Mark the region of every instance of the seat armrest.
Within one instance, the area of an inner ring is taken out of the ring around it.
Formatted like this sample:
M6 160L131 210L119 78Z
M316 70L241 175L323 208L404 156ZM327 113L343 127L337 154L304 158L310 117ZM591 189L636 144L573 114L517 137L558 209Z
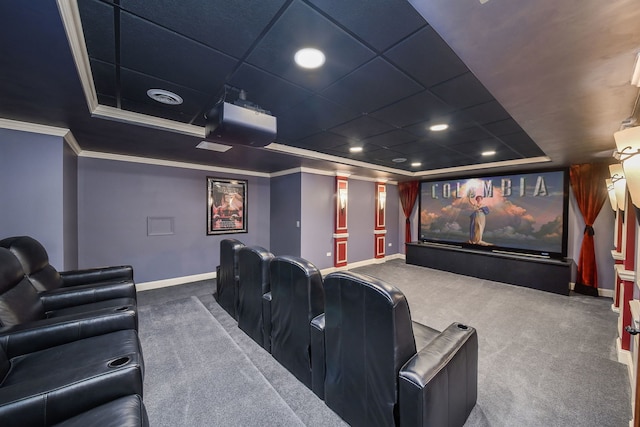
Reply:
M135 284L131 281L125 281L121 282L100 282L92 284L64 287L49 291L38 293L43 304L45 311L51 311L79 305L88 304L111 299L124 298L130 298L134 300L137 298Z
M62 272L59 273L62 280L62 286L65 287L81 285L93 283L115 281L133 281L133 270L132 266L125 265L127 266L116 266L77 270Z
M324 400L325 392L324 386L326 369L325 348L325 314L323 313L313 318L310 324L311 357L312 377L312 391L320 398Z
M71 369L53 369L50 375L6 386L0 388L0 420L8 421L7 426L43 425L52 425L67 418L127 395L143 395L143 363L141 354L133 353L124 353L116 360L106 360L102 363L82 366ZM121 358L127 363L122 366L109 365L110 361L118 363Z
M221 274L221 267L219 264L216 268L216 282L214 291L213 295L216 301L219 301L219 286Z
M34 352L81 339L127 329L136 330L137 320L135 309L129 307L103 309L85 313L61 316L17 325L0 329L0 344L9 358Z
M401 427L431 425L462 426L475 405L477 398L478 341L476 329L457 323L453 323L402 367L399 374L399 410Z
M271 331L272 327L271 320L271 306L272 296L271 291L263 295L262 304L263 328L263 338L264 348L271 354Z

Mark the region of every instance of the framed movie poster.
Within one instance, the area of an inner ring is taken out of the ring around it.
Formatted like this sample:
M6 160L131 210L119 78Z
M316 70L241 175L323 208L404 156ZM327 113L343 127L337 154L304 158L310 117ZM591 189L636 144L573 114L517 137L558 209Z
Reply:
M230 180L207 177L207 234L212 235L234 233L243 233L247 232L246 210L247 194L247 181L241 180Z

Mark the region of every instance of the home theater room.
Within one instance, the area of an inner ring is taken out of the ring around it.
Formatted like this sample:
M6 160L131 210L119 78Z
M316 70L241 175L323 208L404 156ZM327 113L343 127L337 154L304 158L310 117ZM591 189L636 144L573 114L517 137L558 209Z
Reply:
M640 285L636 272L640 259L640 11L637 0L596 1L414 0L3 0L0 4L0 201L0 426L300 426L565 427L640 426Z

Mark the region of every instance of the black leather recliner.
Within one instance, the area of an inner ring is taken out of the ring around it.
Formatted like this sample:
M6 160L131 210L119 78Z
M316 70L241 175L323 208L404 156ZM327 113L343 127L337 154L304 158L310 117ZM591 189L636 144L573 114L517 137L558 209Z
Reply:
M323 391L326 404L352 426L462 426L475 404L477 397L477 358L478 344L476 331L472 328L455 322L442 332L411 321L410 311L404 295L396 288L375 278L348 272L334 272L324 278L325 302L325 313L316 317L312 323L313 391L322 397Z
M137 395L129 395L101 405L55 425L55 427L85 427L89 426L112 427L149 427L148 416L141 397ZM43 426L40 423L39 427Z
M216 270L216 292L214 296L221 307L235 319L238 319L237 313L238 297L238 253L240 248L244 247L243 243L235 239L224 239L220 241L220 263Z
M259 246L246 246L239 249L238 260L238 275L239 279L238 288L238 326L256 342L269 351L270 344L269 333L270 322L264 322L263 307L264 295L270 291L269 276L269 264L273 257L269 251ZM267 324L267 330L264 329Z
M270 329L271 355L308 387L312 388L312 363L310 351L311 343L310 323L313 318L324 312L324 293L321 274L315 266L307 260L291 256L279 256L272 259L270 263L270 308L264 312L270 314Z
M123 414L139 414L143 425L145 416L140 415L141 402L132 404L112 403L117 399L129 396L142 396L144 369L141 350L137 334L134 330L128 329L68 342L50 335L43 341L32 333L27 333L29 339L8 340L4 334L0 333L0 426L50 426L77 416L85 420L92 419L96 412L104 412L99 406L106 404L112 408L118 408L119 412L110 416L114 419L122 418Z
M58 309L50 309L46 295L37 292L29 278L25 276L19 261L10 251L4 248L0 248L0 322L1 332L35 330L41 328L48 330L55 324L57 333L65 336L74 337L90 336L122 329L132 329L137 330L138 325L135 301L130 298L120 298Z
M72 306L122 298L131 299L135 305L136 297L136 291L133 279L133 270L131 266L118 266L59 272L49 263L48 255L45 249L37 240L27 236L16 236L0 240L0 246L9 250L15 255L20 262L25 273L30 279L35 289L43 295L47 309L52 310Z

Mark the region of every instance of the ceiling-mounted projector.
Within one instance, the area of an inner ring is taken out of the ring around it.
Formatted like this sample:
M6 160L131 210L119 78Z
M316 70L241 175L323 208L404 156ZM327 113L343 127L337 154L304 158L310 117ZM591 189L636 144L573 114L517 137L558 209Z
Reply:
M223 102L219 102L206 116L205 139L226 143L245 145L256 147L262 147L274 142L277 131L277 122L276 117L272 116L267 112L258 108L247 102L245 106Z

